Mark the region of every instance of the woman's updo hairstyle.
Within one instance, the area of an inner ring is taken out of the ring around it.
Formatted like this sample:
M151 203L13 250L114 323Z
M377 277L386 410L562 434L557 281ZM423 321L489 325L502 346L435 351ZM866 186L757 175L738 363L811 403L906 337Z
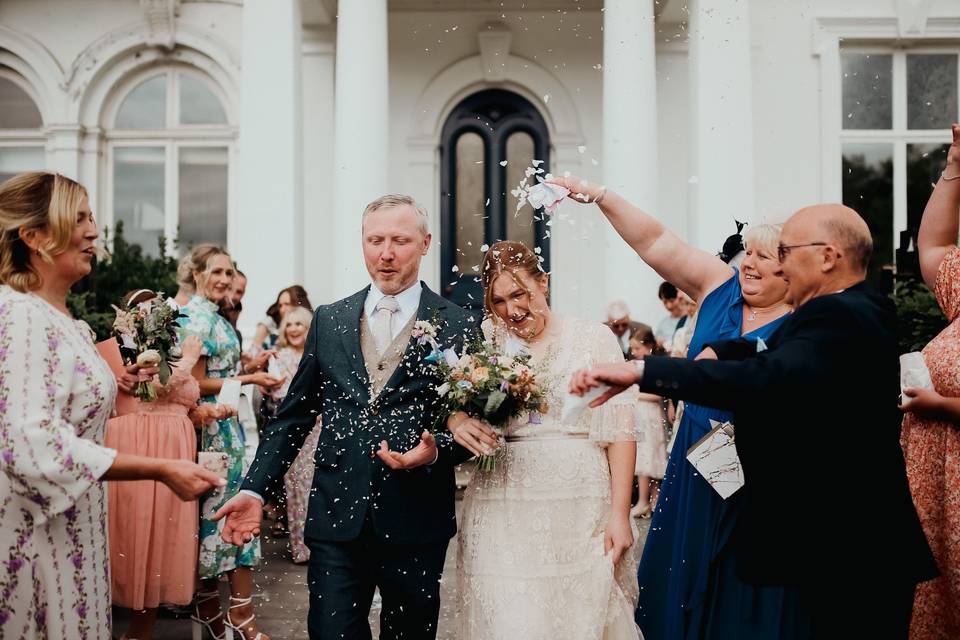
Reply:
M27 172L19 174L0 184L0 284L6 284L18 291L25 292L36 290L42 286L41 278L30 261L30 249L19 236L19 230L45 230L49 232L49 238L37 251L41 259L50 264L53 257L65 251L69 245L77 223L77 216L82 200L88 194L82 185L64 176L48 172Z
M491 317L496 317L492 300L492 284L501 274L508 274L520 288L525 291L528 295L532 293L519 276L522 272L537 281L545 273L541 266L542 259L523 243L515 241L500 241L489 247L482 262L480 276L484 294L484 305L486 313Z
M195 293L205 297L207 293L208 270L210 261L214 256L223 255L230 259L229 253L219 246L212 244L205 243L195 246L190 253L190 267L195 283Z

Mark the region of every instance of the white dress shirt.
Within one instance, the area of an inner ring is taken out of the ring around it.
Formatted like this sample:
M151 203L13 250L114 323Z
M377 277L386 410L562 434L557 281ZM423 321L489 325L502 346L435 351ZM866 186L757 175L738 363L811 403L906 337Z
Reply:
M397 301L399 308L391 322L392 339L396 338L410 319L415 316L418 310L423 289L421 282L418 280L407 289L393 296ZM374 314L377 304L387 295L380 290L375 283L372 283L364 303L364 311L368 325L373 326Z

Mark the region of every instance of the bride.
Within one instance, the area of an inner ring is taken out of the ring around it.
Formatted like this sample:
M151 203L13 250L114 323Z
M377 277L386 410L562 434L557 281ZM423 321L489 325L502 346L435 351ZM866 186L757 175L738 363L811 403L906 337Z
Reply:
M486 313L484 332L487 338L512 334L527 343L537 375L548 394L550 408L538 421L525 418L508 426L493 471L476 472L465 493L459 538L458 573L462 609L459 638L483 640L527 639L532 640L637 640L641 635L633 619L638 593L636 575L639 553L629 512L636 451L635 397L617 396L618 403L599 412L587 412L568 424L561 420L561 406L570 375L581 367L623 357L615 335L604 325L552 313L547 302L549 278L540 268L538 256L520 242L498 242L486 252L481 275ZM488 425L466 417L450 427L456 441L477 455L491 452L498 445Z

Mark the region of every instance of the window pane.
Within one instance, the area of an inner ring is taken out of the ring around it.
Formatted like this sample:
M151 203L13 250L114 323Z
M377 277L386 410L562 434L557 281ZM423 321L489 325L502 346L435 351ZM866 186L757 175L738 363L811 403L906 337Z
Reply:
M874 249L867 280L874 286L882 289L889 286L889 276L883 273L884 268L893 268L893 145L884 143L856 144L851 143L842 145L843 185L843 203L857 211L867 222L873 235Z
M457 250L456 263L460 275L478 274L472 267L478 266L482 258L481 247L484 243L485 198L484 193L484 142L479 134L472 132L466 132L459 137L456 144L456 238ZM442 278L447 278L450 274L443 274Z
M183 249L200 243L207 242L225 246L227 233L228 152L225 147L207 148L181 148L179 152L179 247Z
M180 83L180 123L185 125L198 124L226 124L226 117L222 105L218 99L202 80L187 74L179 75Z
M950 145L946 144L907 144L907 226L915 232L918 230L924 209L933 189L934 184L939 180L941 172L945 169L947 153Z
M505 212L506 218L507 239L522 242L532 249L536 243L534 221L533 217L535 213L531 206L525 206L518 212L516 206L517 198L510 193L523 179L526 168L531 166L534 153L534 140L527 132L517 132L508 137L506 150L508 163L506 169L507 204ZM527 185L535 184L536 178L532 176L528 179ZM545 172L547 167L541 166Z
M117 115L115 124L116 128L129 129L159 129L166 128L166 105L167 75L163 74L144 81L132 90L125 99Z
M854 53L843 53L841 57L842 75L843 129L892 129L892 56Z
M7 78L0 77L0 129L28 129L39 128L43 125L41 115L35 103L23 89L15 83Z
M908 129L948 129L958 116L958 80L957 55L907 55L907 64Z
M115 149L114 166L114 221L123 223L123 235L128 242L140 245L146 254L160 255L159 244L160 238L164 235L165 211L164 187L165 169L164 165L165 149L158 147L125 147Z
M17 174L25 171L40 170L45 170L45 152L43 147L0 147L0 184Z

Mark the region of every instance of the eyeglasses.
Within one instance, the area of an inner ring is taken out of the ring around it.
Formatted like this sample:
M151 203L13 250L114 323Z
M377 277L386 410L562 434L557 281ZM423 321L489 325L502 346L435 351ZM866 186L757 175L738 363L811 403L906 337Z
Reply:
M829 246L829 243L823 242L812 242L812 243L789 245L778 245L777 250L778 261L782 263L791 250L798 248L817 246Z

